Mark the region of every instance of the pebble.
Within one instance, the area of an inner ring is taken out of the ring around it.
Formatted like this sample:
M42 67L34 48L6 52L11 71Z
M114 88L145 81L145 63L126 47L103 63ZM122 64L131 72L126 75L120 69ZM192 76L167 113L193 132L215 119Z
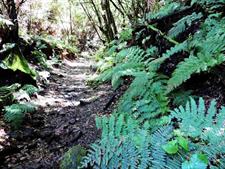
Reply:
M74 125L76 123L76 119L71 119L70 121L69 119L69 124Z

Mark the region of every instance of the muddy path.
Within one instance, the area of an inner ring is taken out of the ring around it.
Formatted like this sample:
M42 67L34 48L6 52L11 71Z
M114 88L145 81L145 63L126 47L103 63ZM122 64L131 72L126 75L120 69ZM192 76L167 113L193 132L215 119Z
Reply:
M1 153L0 168L3 169L55 169L59 168L59 162L65 152L71 147L78 144L87 147L97 139L99 135L99 131L96 130L94 118L98 114L107 114L111 112L111 108L104 110L107 104L117 95L121 92L114 92L109 85L102 85L95 89L92 88L86 85L86 81L93 73L90 68L92 63L86 59L80 58L71 62L67 61L55 68L50 72L49 83L45 88L38 96L34 103L38 105L39 109L36 113L29 115L22 128L18 131L9 131L8 134L10 142L10 146L5 151Z

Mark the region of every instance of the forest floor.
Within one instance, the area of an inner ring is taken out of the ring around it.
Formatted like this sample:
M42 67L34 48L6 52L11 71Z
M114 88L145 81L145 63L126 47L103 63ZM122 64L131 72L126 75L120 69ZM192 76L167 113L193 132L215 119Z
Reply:
M95 127L95 116L98 114L107 114L111 112L113 108L113 102L110 106L108 105L120 95L121 91L116 92L112 90L110 85L104 84L94 89L86 84L86 80L94 73L91 69L92 62L84 58L80 58L73 61L65 61L52 69L50 73L49 81L44 90L39 93L33 102L39 106L38 111L30 116L20 130L7 132L9 138L8 140L10 144L4 151L0 153L0 168L5 169L11 168L14 169L55 169L59 168L59 162L65 152L73 146L79 144L86 147L95 141L99 136L99 132Z

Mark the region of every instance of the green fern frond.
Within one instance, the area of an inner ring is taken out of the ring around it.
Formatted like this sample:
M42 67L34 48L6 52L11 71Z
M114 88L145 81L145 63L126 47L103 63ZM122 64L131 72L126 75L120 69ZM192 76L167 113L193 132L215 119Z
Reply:
M168 84L168 92L172 91L172 90L180 85L191 77L191 75L197 72L199 72L201 71L201 67L198 66L202 65L205 69L205 63L199 59L200 58L194 56L190 56L190 57L185 59L184 62L179 63L179 64L173 74L171 79L169 79Z
M1 97L9 93L15 92L21 85L17 83L14 84L10 86L4 86L0 87L0 97Z
M183 42L178 44L173 47L172 47L164 53L162 57L168 58L172 56L177 53L184 51L187 51L188 47L187 45L187 41L185 41Z
M107 118L108 117L98 118L97 121L97 126L102 130L102 134L101 139L91 146L88 155L84 159L82 165L82 169L89 165L93 167L102 169L107 168L121 168L125 169L130 168L136 169L141 167L138 166L143 166L143 169L147 168L149 164L149 159L150 151L147 149L150 147L149 142L149 138L147 129L141 129L135 120L128 117L124 117L123 115L116 117L112 115L111 117Z
M116 89L119 87L123 80L122 81L122 77L127 76L136 76L136 74L138 74L137 70L133 69L125 69L127 70L122 70L117 72L117 73L112 76L112 80L111 84L112 82L112 86L115 90Z
M127 28L123 29L120 33L120 40L123 41L127 41L131 39L132 39L132 33L133 29L131 28Z
M4 109L5 112L4 117L5 121L9 122L12 126L12 127L17 128L20 126L23 121L24 118L26 113L30 113L34 112L36 108L34 108L36 107L30 104L14 104L10 106L5 106Z
M165 92L166 81L165 77L161 77L157 74L152 74L144 72L137 72L135 76L135 78L128 89L125 93L120 100L118 107L117 112L125 112L130 114L136 119L140 122L143 122L147 120L150 122L152 120L154 121L158 117L163 114L168 112L168 99L166 95L164 94Z
M159 129L153 134L152 133L151 140L151 165L153 169L163 169L168 168L167 159L167 155L165 151L163 150L162 146L164 145L171 139L172 135L172 128L170 127L163 127ZM170 163L172 163L172 158Z
M25 93L26 91L28 95L31 96L35 93L39 92L39 89L36 87L32 85L26 84L28 85L24 85L22 88L23 91L24 89Z
M146 54L145 50L144 50L137 46L131 46L133 47L126 48L122 50L117 54L116 53L115 59L115 63L121 63L126 62L135 63L139 63L143 62L146 58Z
M211 10L215 9L214 10L217 8L220 8L222 5L222 7L225 6L225 1L223 0L192 0L191 3L191 5L197 4L202 6L203 7Z
M13 98L13 94L21 85L17 83L14 84L10 86L4 86L0 87L0 107L1 107L8 104L8 103L12 102Z
M138 69L142 68L143 66L143 64L137 63L131 63L127 62L129 63L119 64L116 66L112 68L107 70L104 72L96 79L97 81L106 82L112 79L112 77L117 75L119 73L127 70Z
M32 56L38 65L39 63L41 67L42 65L42 67L47 69L48 67L47 63L46 62L47 58L46 54L41 51L42 50L38 48L33 51L32 52Z
M189 90L185 91L186 90L180 90L175 92L174 92L170 95L173 100L172 103L173 101L173 105L179 106L182 105L184 106L186 104L190 97L194 98L193 94L192 96L193 91Z
M101 139L92 145L87 155L83 160L81 167L82 168L89 166L94 168L103 169L109 168L120 169L129 169L127 168L136 169L146 169L150 168L157 169L161 168L163 169L168 168L167 165L179 165L180 161L177 159L173 160L173 156L168 160L168 156L162 148L162 145L166 144L172 136L172 127L163 127L155 131L151 136L147 127L140 128L136 121L132 119L127 116L122 115L118 117L111 115L113 116L98 118L97 121L97 125L102 130L102 134ZM118 132L114 132L117 130Z
M201 53L199 53L197 57L192 55L188 58L186 58L183 62L179 63L176 69L173 74L171 79L169 79L168 84L168 92L170 92L174 89L181 85L184 82L190 78L194 73L198 73L203 71L207 71L208 69L216 66L219 65L225 61L225 57L223 54L219 54L216 58L206 58L204 57L208 55L204 55Z
M125 76L135 76L136 72L137 72L142 69L144 69L146 63L151 60L150 55L154 53L152 52L146 52L142 49L141 49L138 47L134 46L129 48L121 50L116 56L115 58L115 62L116 66L112 68L110 68L101 74L97 79L99 81L104 81L102 82L109 81L111 78L113 88L115 89L121 84L123 80L122 77Z
M147 65L148 72L149 71L150 72L157 72L161 65L161 64L165 62L165 60L166 60L175 54L176 54L183 51L187 51L187 42L185 41L183 42L178 44L173 47L172 47L164 53L163 53L162 57L155 59L154 59L145 65Z
M196 14L195 12L190 15L188 15L184 17L175 23L174 24L173 26L175 26L169 30L168 34L171 38L175 38L176 37L183 32L195 22L202 18L203 17L202 13L200 13Z
M183 3L173 2L171 3L170 3L161 7L159 11L160 12L154 13L149 13L146 15L146 19L149 21L155 19L159 19L172 14L175 12L177 12L185 8L182 4Z

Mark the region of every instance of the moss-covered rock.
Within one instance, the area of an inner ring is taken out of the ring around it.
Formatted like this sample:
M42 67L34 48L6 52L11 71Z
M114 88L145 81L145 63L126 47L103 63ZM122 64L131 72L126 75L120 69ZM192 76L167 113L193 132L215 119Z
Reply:
M73 147L67 151L64 155L62 160L61 161L60 165L60 169L77 169L80 164L82 159L86 154L86 149L79 145L77 145Z

